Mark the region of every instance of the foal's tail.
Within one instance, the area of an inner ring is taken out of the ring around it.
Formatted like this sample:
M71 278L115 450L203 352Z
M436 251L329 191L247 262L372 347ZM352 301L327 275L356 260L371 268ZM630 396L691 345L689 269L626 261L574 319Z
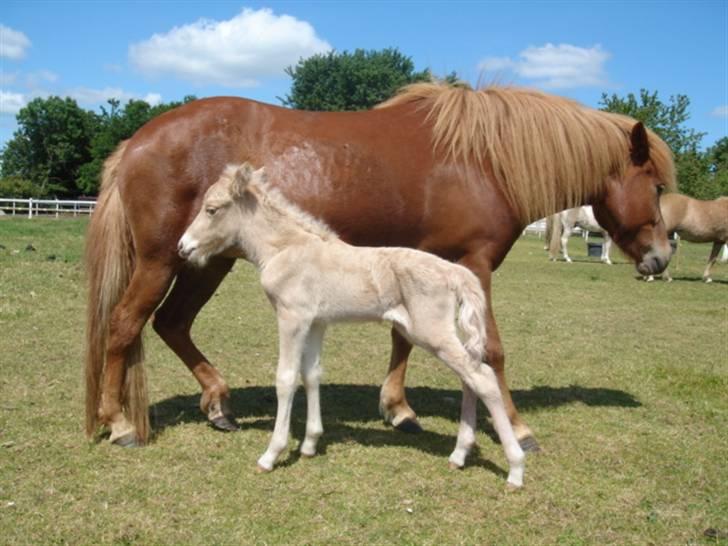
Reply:
M482 363L484 359L486 337L486 331L485 314L486 304L483 290L477 277L469 270L462 268L457 283L456 292L460 308L457 320L458 325L465 336L464 347L474 360Z
M96 208L92 216L87 233L85 257L88 289L85 372L86 384L86 435L93 436L99 424L99 408L105 362L106 345L112 313L128 286L133 272L133 241L120 196L117 180L118 167L126 146L125 140L105 162L102 176L101 189ZM127 416L135 427L140 441L145 442L149 433L148 404L144 370L141 337L135 340L124 365L127 372L123 400Z

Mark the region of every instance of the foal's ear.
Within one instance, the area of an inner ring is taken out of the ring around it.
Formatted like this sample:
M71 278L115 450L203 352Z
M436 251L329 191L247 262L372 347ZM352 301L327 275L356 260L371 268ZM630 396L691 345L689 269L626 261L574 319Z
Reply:
M632 163L637 166L641 166L649 160L649 139L646 128L642 122L637 122L632 129L630 137L630 154Z
M245 162L237 167L234 174L231 186L231 193L233 197L241 197L244 193L252 178L253 172L253 168L249 163Z
M265 170L265 167L261 167L261 168L257 170L252 173L252 177L254 177L256 181L260 183L267 184L268 180L267 174Z

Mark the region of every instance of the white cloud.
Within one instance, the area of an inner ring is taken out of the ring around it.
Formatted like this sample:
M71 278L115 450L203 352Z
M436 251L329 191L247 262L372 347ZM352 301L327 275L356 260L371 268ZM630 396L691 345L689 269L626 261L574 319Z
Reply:
M80 105L87 106L106 105L108 99L117 99L123 103L133 99L136 100L143 100L153 106L159 104L162 98L160 94L154 93L149 93L143 97L135 93L128 92L118 88L112 87L108 87L101 89L95 89L83 87L78 87L67 92L66 95L76 100Z
M489 57L479 63L479 69L485 71L511 71L523 79L531 80L537 85L547 88L561 88L603 86L608 84L604 64L612 56L599 45L594 46L589 49L567 44L555 45L549 43L539 47L529 47L520 52L517 59L512 59L508 57Z
M262 77L282 74L287 66L294 65L302 58L330 50L331 46L317 36L313 26L288 15L276 15L269 9L252 10L247 8L228 21L214 21L202 19L190 24L174 28L165 34L156 34L147 40L130 46L129 57L132 64L140 71L151 76L172 76L197 84L218 84L230 87L247 87L257 85Z
M8 58L13 60L17 60L21 59L25 56L26 50L30 47L31 43L25 34L10 28L0 23L0 58Z
M18 113L22 107L26 105L26 100L23 94L4 91L5 90L0 90L0 114L7 114L14 115Z
M711 112L711 116L715 117L724 118L728 118L728 105L722 105L717 107Z

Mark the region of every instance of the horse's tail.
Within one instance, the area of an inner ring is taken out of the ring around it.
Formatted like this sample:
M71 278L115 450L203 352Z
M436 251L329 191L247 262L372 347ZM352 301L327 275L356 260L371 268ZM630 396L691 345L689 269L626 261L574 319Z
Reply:
M549 258L552 260L556 260L559 254L561 242L560 242L563 230L560 214L558 213L550 217L552 222L550 239L548 248Z
M463 345L472 358L479 362L484 361L486 339L486 327L485 316L486 304L484 292L477 277L469 270L462 268L457 280L456 292L459 305L459 311L457 319L457 323L465 337Z
M121 199L117 181L118 167L127 144L125 140L106 161L103 169L100 195L87 232L85 257L88 288L85 376L86 380L86 435L93 436L99 424L99 410L107 340L112 313L129 284L134 269L132 236ZM145 442L149 433L148 403L143 361L141 335L135 340L124 364L127 373L122 400L127 415L136 430L139 441Z

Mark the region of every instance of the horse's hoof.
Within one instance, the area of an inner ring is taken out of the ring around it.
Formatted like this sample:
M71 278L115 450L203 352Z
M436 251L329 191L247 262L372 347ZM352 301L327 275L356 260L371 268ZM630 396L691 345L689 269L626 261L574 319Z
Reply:
M527 436L518 441L523 451L533 453L540 452L541 448L536 439L532 436Z
M269 469L264 467L259 464L256 467L256 473L261 474L263 474L268 473L272 471L272 468Z
M506 492L514 492L518 491L523 487L507 481L506 486Z
M301 458L306 459L310 459L314 457L315 457L316 453L306 453L302 451L300 451L300 454Z
M112 445L125 448L130 448L141 447L142 445L137 439L135 434L130 433L119 437L112 441Z
M226 432L234 432L239 430L240 428L235 421L223 415L215 418L209 421L210 424L214 429Z
M412 418L406 418L394 426L397 430L408 433L417 433L424 432L422 428L419 424L416 419Z
M463 468L463 466L457 464L452 462L448 462L448 465L449 469L454 470L462 470Z

